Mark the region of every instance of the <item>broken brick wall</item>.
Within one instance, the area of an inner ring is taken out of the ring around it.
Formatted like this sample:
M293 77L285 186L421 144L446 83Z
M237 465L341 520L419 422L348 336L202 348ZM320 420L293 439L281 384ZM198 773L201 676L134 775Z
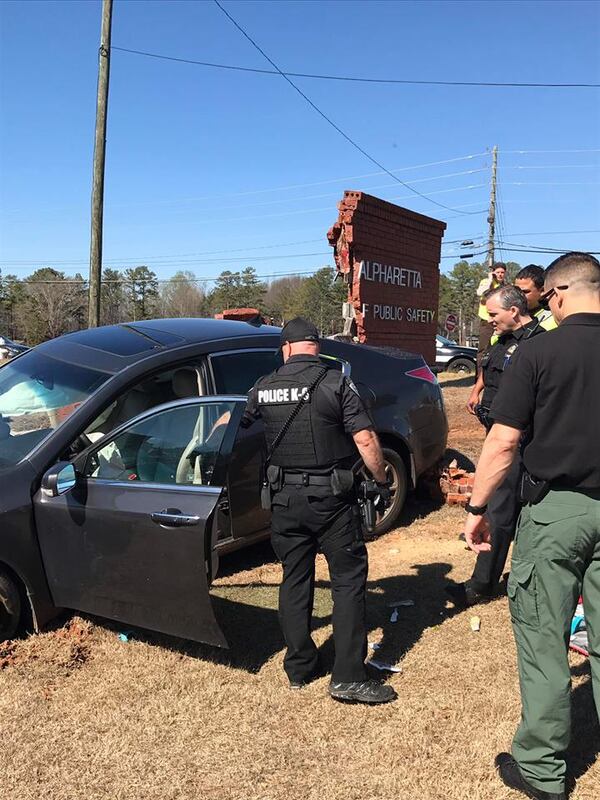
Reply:
M429 364L435 364L435 341L439 293L439 268L442 238L446 227L445 223L357 191L345 191L343 199L338 205L338 219L328 233L328 241L334 248L336 268L348 284L348 299L353 311L352 332L361 343L383 346L391 346L422 354Z

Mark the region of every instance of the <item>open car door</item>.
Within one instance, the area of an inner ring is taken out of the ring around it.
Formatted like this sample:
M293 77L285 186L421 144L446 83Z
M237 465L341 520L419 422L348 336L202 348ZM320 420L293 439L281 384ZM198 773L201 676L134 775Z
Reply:
M34 499L35 522L49 586L55 605L107 617L128 624L215 645L228 646L213 613L208 587L217 567L214 547L220 525L229 525L229 516L221 513L219 507L227 477L227 467L247 398L213 396L176 401L150 410L112 431L70 463L63 462L48 470Z

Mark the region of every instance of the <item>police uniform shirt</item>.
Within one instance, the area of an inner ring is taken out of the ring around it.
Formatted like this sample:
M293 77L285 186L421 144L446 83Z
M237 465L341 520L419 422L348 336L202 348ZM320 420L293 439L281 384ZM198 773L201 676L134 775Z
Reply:
M481 365L484 376L484 388L481 401L482 406L489 409L500 387L505 370L522 341L544 331L536 319L516 330L507 332L499 336L497 342L489 347L482 359Z
M352 381L337 370L329 368L273 454L272 463L285 468L326 469L335 466L351 466L357 457L351 434L374 426ZM268 448L302 396L324 365L317 355L299 354L289 358L285 364L274 372L259 379L250 391L245 414L245 424L260 417L264 420Z
M495 422L522 430L532 426L533 437L524 450L523 461L528 471L537 478L550 481L552 488L584 490L600 489L600 314L578 313L569 316L554 330L520 345L491 408L491 416Z

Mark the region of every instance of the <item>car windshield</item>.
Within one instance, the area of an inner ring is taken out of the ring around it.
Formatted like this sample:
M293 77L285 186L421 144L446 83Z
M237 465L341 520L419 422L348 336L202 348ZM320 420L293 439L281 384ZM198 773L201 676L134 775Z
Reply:
M436 338L437 338L439 344L446 345L455 346L456 343L449 339L443 336L438 334Z
M109 378L110 374L56 360L31 350L0 368L0 468L14 465L28 455L32 449L55 429L104 382Z

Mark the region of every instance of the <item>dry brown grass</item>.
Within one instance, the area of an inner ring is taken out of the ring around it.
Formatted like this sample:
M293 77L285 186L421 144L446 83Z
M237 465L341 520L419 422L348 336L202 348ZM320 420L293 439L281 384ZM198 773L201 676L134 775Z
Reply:
M217 610L232 644L230 653L137 631L127 644L118 640L118 627L99 620L72 619L67 626L19 642L3 653L6 665L0 672L0 782L2 800L429 800L515 800L520 796L505 789L494 774L492 763L495 753L508 747L520 714L513 640L505 600L476 609L482 621L480 634L470 631L469 613L452 614L445 606L442 588L446 579L463 580L472 568L472 557L457 538L464 512L455 508L435 508L413 500L408 506L403 527L370 544L369 618L372 640L381 642L378 659L401 662L403 673L390 679L400 695L396 703L380 708L338 705L326 696L326 678L297 693L288 691L282 669L282 645L276 614L279 569L266 545L226 558L214 592ZM600 796L600 767L595 761L600 738L592 702L587 661L573 656L576 739L569 759L577 784L571 800L597 800ZM477 422L462 412L468 389L449 380L444 390L452 426L451 447L475 460L482 438ZM326 662L331 660L330 602L325 564L319 560L314 634ZM389 601L412 598L415 607L401 608L398 623L391 624Z

